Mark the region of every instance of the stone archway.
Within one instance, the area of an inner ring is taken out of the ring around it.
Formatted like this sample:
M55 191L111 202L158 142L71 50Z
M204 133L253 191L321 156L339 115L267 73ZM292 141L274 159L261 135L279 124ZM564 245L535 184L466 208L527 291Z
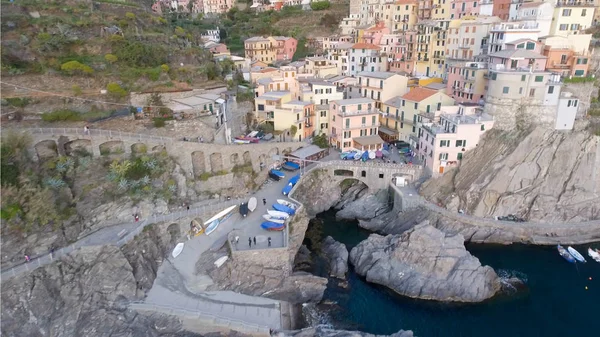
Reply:
M148 149L146 144L142 143L135 143L131 145L131 153L134 154L144 154L148 152Z
M54 158L58 156L58 149L56 142L53 140L44 140L35 144L34 148L40 161L44 161L45 160Z
M192 158L192 165L194 173L195 176L199 176L206 172L206 164L204 152L200 151L196 151L191 154Z
M230 155L230 165L233 166L237 166L241 164L240 161L239 155L238 153L234 153Z
M224 167L223 166L223 162L221 153L216 152L211 154L209 158L210 162L211 170L212 173L216 173L220 171L223 171Z
M264 154L260 154L258 160L259 158L259 163L264 163L262 164L267 165L267 156L263 153Z
M251 156L249 151L245 151L243 154L243 161L245 165L248 164L252 164Z
M276 147L275 147L270 150L269 150L268 154L270 158L271 157L275 155L279 155L279 149Z
M92 156L93 150L91 140L85 139L75 139L77 140L70 141L64 144L65 154L68 156Z
M114 141L108 141L104 143L100 144L99 148L102 155L124 153L124 144L122 141L116 140L112 140Z

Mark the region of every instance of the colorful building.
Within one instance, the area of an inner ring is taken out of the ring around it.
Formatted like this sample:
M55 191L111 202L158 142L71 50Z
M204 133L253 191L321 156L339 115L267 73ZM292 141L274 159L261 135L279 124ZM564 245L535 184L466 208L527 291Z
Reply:
M462 62L455 62L450 66L448 68L446 89L446 93L458 102L460 103L467 102L481 104L486 95L487 75L488 71L487 66L488 66L487 62L464 61Z
M277 37L254 37L244 40L245 48L245 56L253 60L257 60L268 63L273 63L276 61L292 60L292 59L297 47L297 40L293 38L289 37L275 36Z
M561 36L550 36L539 39L543 46L542 54L547 57L546 70L558 73L565 77L582 77L587 76L588 72L590 55L587 48L577 50L573 43L579 38L589 38L589 34L572 35L569 38Z
M365 71L369 71L373 72L380 71L387 71L387 57L383 57L380 53L380 47L372 44L362 43L355 43L349 51L349 68L348 75L354 76L359 73Z
M381 149L383 145L383 141L378 134L380 109L375 108L375 101L367 98L356 98L352 99L337 100L330 102L330 144L335 147L343 151L354 149L361 150L370 150Z
M374 99L376 108L381 108L381 104L395 96L403 95L408 92L408 77L400 74L389 72L362 72L357 75L358 78L359 96Z

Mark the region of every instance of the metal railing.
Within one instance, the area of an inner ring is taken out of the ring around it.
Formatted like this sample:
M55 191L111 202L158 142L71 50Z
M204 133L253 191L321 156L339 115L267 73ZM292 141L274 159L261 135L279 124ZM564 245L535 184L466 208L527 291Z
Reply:
M170 137L154 136L150 135L133 133L110 130L92 129L86 132L81 128L19 128L21 129L14 129L29 132L32 134L55 135L65 135L72 134L84 137L87 136L100 136L110 138L127 139L139 141L149 141L163 143L171 143L179 140Z

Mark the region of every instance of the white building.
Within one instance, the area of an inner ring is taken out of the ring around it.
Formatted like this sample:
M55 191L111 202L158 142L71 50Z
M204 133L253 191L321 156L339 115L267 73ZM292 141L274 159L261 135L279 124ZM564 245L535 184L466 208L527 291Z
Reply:
M385 72L387 69L387 65L388 61L387 57L382 57L380 53L380 47L367 43L356 43L351 48L349 54L349 68L348 75L354 76L363 71L374 72Z

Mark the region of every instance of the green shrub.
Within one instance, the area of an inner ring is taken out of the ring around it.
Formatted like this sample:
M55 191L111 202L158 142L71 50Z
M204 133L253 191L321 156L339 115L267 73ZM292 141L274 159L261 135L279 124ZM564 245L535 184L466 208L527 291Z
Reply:
M594 82L596 78L592 77L573 77L571 78L564 78L564 82L567 83L579 83Z
M316 11L320 10L324 10L329 8L330 6L330 2L327 0L325 1L319 1L311 2L310 5L311 9Z
M26 106L30 103L31 103L31 99L29 98L6 98L6 100L8 103L10 105L14 107L22 108Z
M107 90L110 95L114 97L119 98L123 97L127 95L127 91L121 87L118 83L112 82L107 85Z
M68 121L81 121L81 114L73 110L65 109L63 110L56 110L51 112L43 113L41 117L43 121L49 122Z
M206 173L202 173L199 177L200 180L203 181L207 181L211 176L212 178L212 174L209 172L204 172Z
M66 73L70 75L77 74L92 74L94 70L90 67L77 61L68 61L70 62L63 63L61 66L61 70Z
M160 67L162 71L162 72L166 73L169 72L170 69L168 65L166 64L161 65Z
M133 13L129 12L128 11L125 15L126 18L132 20L134 20L136 17L137 16Z
M167 58L168 52L163 46L157 45L152 45L137 41L128 41L124 40L122 41L117 41L113 43L113 51L120 61L125 63L130 66L135 67L140 67L144 68L151 67L157 67L163 64L167 63Z
M76 96L78 96L82 94L82 90L80 86L78 85L73 85L72 88L73 94Z
M106 54L104 57L107 62L112 64L118 61L118 57L112 54Z
M153 123L154 127L158 128L160 127L164 127L166 124L166 119L161 117L157 117L153 118Z

